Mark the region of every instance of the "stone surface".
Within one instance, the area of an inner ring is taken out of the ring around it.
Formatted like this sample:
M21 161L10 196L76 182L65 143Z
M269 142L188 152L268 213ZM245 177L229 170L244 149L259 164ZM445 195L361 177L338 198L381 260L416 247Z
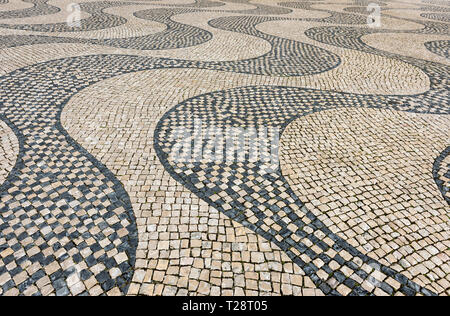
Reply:
M445 149L450 135L448 129L450 122L448 117L366 109L344 109L325 111L298 119L290 124L284 132L281 141L280 157L282 173L298 196L302 196L307 207L323 221L328 223L331 230L346 239L350 244L383 263L403 272L421 285L439 289L439 281L449 279L448 274L442 272L440 278L431 270L443 267L436 263L443 259L443 265L449 260L448 205L438 190L430 170L436 156Z
M381 25L377 29L367 26L367 6L374 0L300 1L242 0L80 1L80 25L67 25L69 1L0 0L0 295L320 295L450 295L449 239L450 165L448 81L449 7L444 1L380 1ZM236 138L236 129L254 142L243 145L242 155L215 155ZM171 155L180 143L180 131L182 144L193 144L193 154L181 158ZM198 130L220 136L218 144L195 135ZM251 150L267 145L272 139L270 150L255 159Z
M19 151L19 144L18 140L16 136L9 126L4 122L0 120L0 185L3 184L12 168L13 168L16 162Z

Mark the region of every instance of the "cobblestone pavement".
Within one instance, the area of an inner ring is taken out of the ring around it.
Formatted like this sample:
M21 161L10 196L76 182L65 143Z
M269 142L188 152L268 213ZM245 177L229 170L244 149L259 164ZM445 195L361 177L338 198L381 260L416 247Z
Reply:
M0 295L450 295L450 112L448 78L450 71L450 4L441 0L283 0L78 0L74 6L73 0L0 0ZM245 141L237 153L226 146L242 136ZM253 151L269 144L270 150L255 157ZM381 14L380 25L374 25L377 10Z

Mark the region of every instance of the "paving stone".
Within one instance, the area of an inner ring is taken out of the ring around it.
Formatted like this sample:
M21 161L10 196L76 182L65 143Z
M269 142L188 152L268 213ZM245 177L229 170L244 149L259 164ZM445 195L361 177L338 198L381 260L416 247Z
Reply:
M68 25L65 3L30 0L26 3L0 0L0 82L2 89L0 97L0 295L370 295L448 295L450 283L448 217L450 198L450 160L448 107L448 6L438 1L409 0L401 6L395 1L380 1L382 17L380 28L367 26L367 1L284 2L241 0L196 0L178 4L172 1L78 1L81 11L80 25ZM250 141L239 154L224 149L241 136ZM185 156L172 156L179 144L193 150ZM262 151L255 157L255 147Z

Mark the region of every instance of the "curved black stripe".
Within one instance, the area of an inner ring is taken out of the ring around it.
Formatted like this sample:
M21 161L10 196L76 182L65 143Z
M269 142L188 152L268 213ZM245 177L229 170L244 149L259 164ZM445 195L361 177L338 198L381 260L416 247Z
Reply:
M140 3L112 2L99 1L95 2L81 3L79 6L81 11L91 14L88 18L82 19L80 21L80 26L69 26L67 22L43 24L0 24L0 28L4 28L22 30L42 32L74 32L98 30L119 26L128 23L126 19L122 17L110 14L104 12L105 9L114 7L138 4ZM69 12L66 14L69 16Z
M448 146L435 160L433 164L433 177L436 184L442 194L445 201L450 205L450 189L449 184L444 181L441 177L442 172L443 176L450 179L450 164L445 165L443 163L446 158L450 156L450 146Z
M22 0L23 2L34 3L33 7L20 10L0 11L0 19L5 19L24 18L37 16L44 15L54 14L62 11L57 7L47 4L48 0Z

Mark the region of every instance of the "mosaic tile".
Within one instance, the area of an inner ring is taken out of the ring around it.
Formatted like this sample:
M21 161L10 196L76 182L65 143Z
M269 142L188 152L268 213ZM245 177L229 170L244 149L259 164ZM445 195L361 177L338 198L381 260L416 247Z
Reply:
M375 1L286 1L278 3L267 0L114 1L80 1L80 27L66 24L68 1L26 0L0 0L0 260L0 295L337 295L450 295L448 226L450 169L448 81L448 4L441 0ZM368 8L372 3L380 6L381 27L368 27ZM266 148L270 142L270 150L253 155L255 148ZM177 155L179 148L192 148L186 155Z

